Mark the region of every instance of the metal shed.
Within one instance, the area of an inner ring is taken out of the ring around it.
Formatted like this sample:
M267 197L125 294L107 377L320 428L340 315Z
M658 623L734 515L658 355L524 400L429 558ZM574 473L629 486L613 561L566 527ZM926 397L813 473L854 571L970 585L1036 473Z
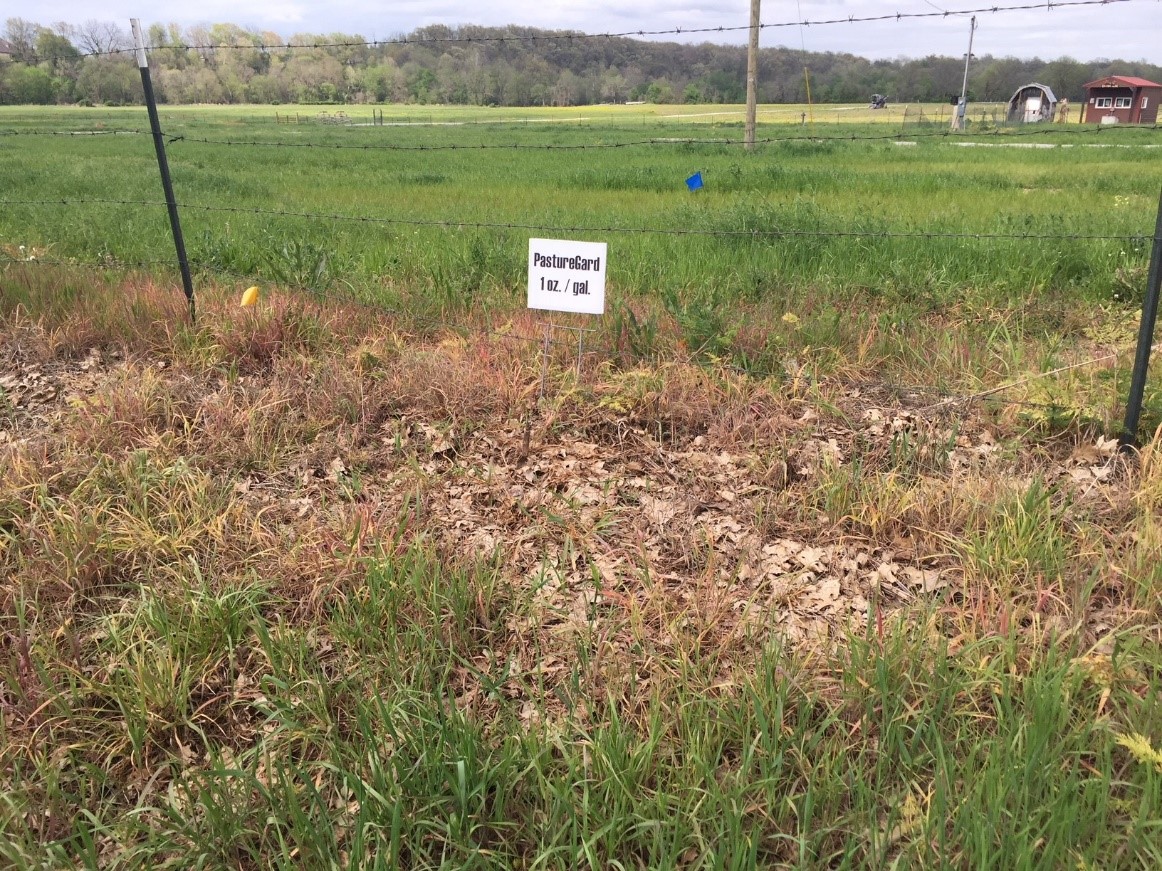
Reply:
M1051 88L1039 83L1030 83L1019 88L1010 99L1007 117L1008 123L1025 123L1052 122L1055 117L1058 101Z

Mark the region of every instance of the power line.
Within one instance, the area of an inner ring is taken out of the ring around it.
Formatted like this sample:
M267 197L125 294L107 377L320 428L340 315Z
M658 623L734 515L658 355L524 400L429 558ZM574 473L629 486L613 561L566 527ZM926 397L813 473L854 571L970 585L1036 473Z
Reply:
M1146 235L1016 233L989 233L914 231L903 232L842 230L824 231L784 229L724 230L684 228L618 226L568 226L526 223L482 222L455 220L425 220L331 213L304 212L247 207L178 203L178 208L207 212L323 220L390 226L438 227L442 228L516 230L561 233L607 233L729 238L813 238L1007 240L1046 240L1143 242L1150 237ZM155 207L168 205L163 201L112 199L62 199L56 200L0 200L1 206L73 206L106 205Z
M372 48L400 45L548 42L566 42L582 40L741 32L751 29L749 24L736 26L680 27L648 30L644 29L595 33L574 32L554 33L458 36L407 36L388 39L298 43L229 43L191 44L177 43L152 47L152 51L169 50L208 52L220 50L290 51L299 49ZM853 24L1003 13L1044 9L1048 11L1069 7L1104 6L1135 1L1129 0L1042 0L1042 2L1011 5L995 5L977 8L926 12L899 12L860 16L848 16L825 19L783 21L759 24L759 29L798 28L814 26ZM68 60L133 53L134 48L119 48L79 53L70 56L58 55L41 57L39 61Z

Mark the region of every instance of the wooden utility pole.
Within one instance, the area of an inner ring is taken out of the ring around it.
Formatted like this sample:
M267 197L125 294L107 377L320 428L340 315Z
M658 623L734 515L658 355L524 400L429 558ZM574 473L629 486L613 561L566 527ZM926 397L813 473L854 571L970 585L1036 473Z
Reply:
M968 52L965 57L965 67L960 100L950 126L952 130L963 131L966 127L967 103L967 83L972 52L973 41L976 25L976 15L971 18Z
M757 58L759 43L760 17L760 0L751 0L751 6L748 51L747 76L747 103L744 142L746 150L753 150L755 144L756 130L757 90Z
M804 66L804 71L806 90L806 95L808 107L808 118L813 126L813 104L811 95L809 75L808 67Z

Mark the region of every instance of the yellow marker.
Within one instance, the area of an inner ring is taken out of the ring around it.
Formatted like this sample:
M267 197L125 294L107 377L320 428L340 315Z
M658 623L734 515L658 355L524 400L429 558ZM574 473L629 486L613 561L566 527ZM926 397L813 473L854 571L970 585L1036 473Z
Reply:
M250 286L243 294L241 300L241 307L247 307L255 305L259 297L259 288L256 286Z

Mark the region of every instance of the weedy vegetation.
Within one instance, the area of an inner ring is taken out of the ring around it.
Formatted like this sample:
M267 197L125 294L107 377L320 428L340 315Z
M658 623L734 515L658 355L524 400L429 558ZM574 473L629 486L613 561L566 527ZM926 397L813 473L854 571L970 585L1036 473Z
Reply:
M1141 868L1162 865L1162 447L1157 380L1151 379L1140 452L1124 458L1114 446L1134 330L1160 168L1149 130L1095 134L1045 135L1071 149L962 148L943 142L782 142L746 156L734 146L672 144L594 152L378 151L170 145L179 199L197 204L452 222L439 228L196 211L182 213L198 272L199 320L191 324L171 270L148 261L167 257L164 210L123 206L7 206L0 223L0 631L0 858L17 868L706 868L919 866ZM568 125L547 111L489 126L349 128L274 124L267 110L167 109L172 136L343 144L550 143L738 135L732 126L614 112ZM799 232L782 238L579 232L610 243L609 309L577 374L571 342L551 346L546 397L540 402L539 322L522 307L527 230L457 226L461 222ZM8 200L159 199L147 137L0 137L0 167ZM140 127L139 111L2 111L0 129ZM947 402L947 396L1015 384L978 403ZM1123 239L990 239L1004 232ZM237 296L257 277L262 300L243 310ZM681 179L698 169L710 190L690 196ZM1036 373L1101 357L1049 381ZM491 116L448 110L447 121Z

